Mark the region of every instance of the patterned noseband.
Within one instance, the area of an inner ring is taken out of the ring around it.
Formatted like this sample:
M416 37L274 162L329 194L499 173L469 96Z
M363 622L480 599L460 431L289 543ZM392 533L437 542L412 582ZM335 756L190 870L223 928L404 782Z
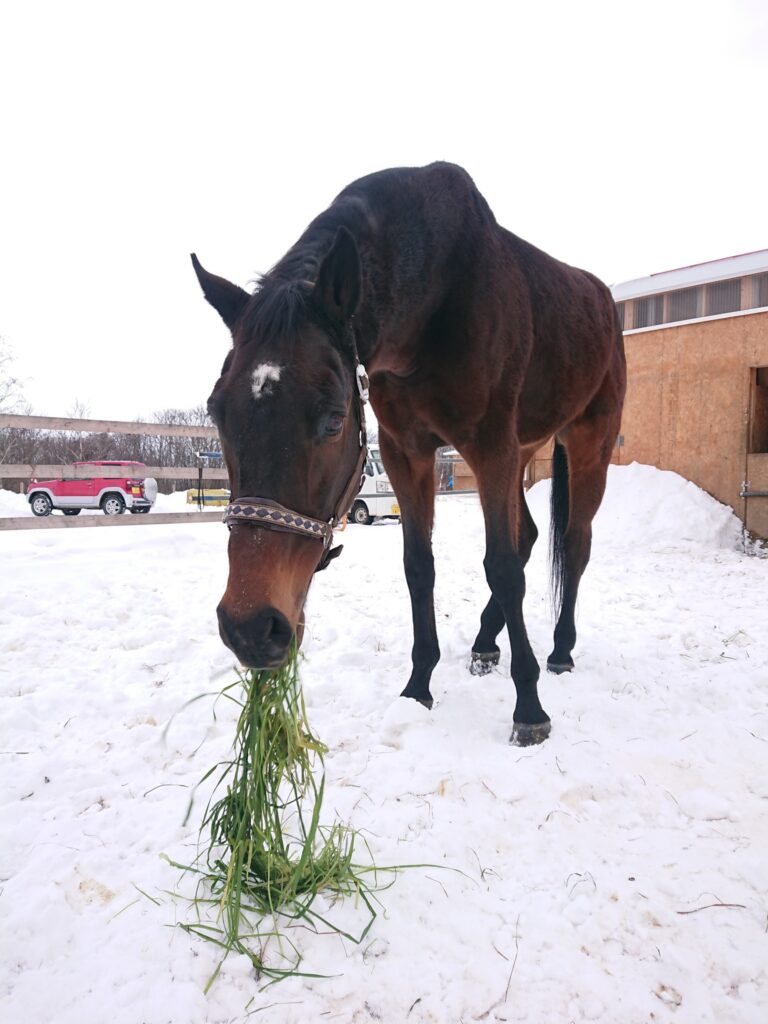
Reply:
M292 511L274 502L257 498L241 497L228 505L224 514L224 521L229 525L239 522L244 522L257 526L264 526L272 529L295 532L303 535L320 539L326 547L330 545L333 535L332 521L327 523Z

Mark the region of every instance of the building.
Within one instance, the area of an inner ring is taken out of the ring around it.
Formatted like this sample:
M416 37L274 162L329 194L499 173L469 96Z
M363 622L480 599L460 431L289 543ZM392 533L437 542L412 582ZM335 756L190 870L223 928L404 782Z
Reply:
M640 462L679 473L731 507L754 535L768 539L768 249L661 273L612 287L623 327L628 371L628 387L621 430L612 462L622 464ZM527 470L528 485L550 474L551 443L536 453Z
M620 284L612 289L623 325L628 368L628 390L615 461L623 463L635 461L675 471L732 508L754 535L768 538L768 249L687 267Z

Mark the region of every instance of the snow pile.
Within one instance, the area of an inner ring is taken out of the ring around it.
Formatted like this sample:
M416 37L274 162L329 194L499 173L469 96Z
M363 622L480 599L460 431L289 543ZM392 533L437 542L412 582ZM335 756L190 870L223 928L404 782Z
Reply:
M195 512L199 511L197 502L188 502L187 497L187 491L183 490L167 494L158 493L152 512L171 513ZM206 506L205 511L222 512L222 506Z
M610 466L605 498L595 520L595 540L597 544L621 546L626 543L648 546L649 550L711 548L735 548L741 543L742 525L730 507L719 502L694 484L676 473L637 463L624 467Z
M598 548L643 548L651 551L735 548L742 543L742 525L730 507L722 504L691 482L676 473L637 463L626 466L610 466L605 496L593 524L593 543ZM541 534L548 530L550 482L546 480L533 486L528 493L528 503Z
M482 566L485 530L475 495L439 498L435 528L436 618L442 657L433 677L434 711L397 698L410 673L411 613L402 568L402 530L396 523L346 528L343 555L314 580L308 604L302 677L310 722L329 747L324 814L363 830L378 864L417 864L380 895L381 911L364 943L292 929L306 969L326 977L297 977L265 990L245 958L230 957L207 997L203 991L218 962L217 949L170 925L194 920L188 904L168 892L195 888L162 858L192 859L206 794L200 790L189 824L182 824L190 795L202 776L231 750L236 709L227 702L187 701L233 681L233 664L218 637L214 610L227 581L227 530L216 521L142 528L0 532L0 714L3 720L0 873L0 1019L11 1024L225 1024L264 1019L280 1024L335 1020L351 1024L590 1021L606 1024L762 1024L768 1017L768 961L766 957L768 672L764 603L768 563L742 554L720 506L673 475L635 466L613 469L580 599L575 672L565 678L542 674L539 693L554 726L546 744L523 750L508 745L514 701L505 636L499 670L478 680L467 672L469 652L488 593ZM534 652L542 663L551 648L545 541L547 486L541 483L529 495L542 535L528 567L525 615ZM354 932L363 920L349 904L326 909Z
M5 517L14 517L32 514L25 494L21 494L17 492L6 489L0 488L0 516Z

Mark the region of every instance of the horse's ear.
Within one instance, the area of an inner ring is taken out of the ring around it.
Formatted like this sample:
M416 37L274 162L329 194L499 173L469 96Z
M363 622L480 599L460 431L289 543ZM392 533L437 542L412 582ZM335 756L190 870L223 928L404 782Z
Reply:
M220 315L229 329L232 330L251 295L238 286L231 283L225 279L209 273L201 266L196 254L192 253L191 259L197 277L206 299Z
M313 294L328 316L345 324L358 309L361 293L361 267L358 249L354 238L347 228L340 226L329 251L322 262Z

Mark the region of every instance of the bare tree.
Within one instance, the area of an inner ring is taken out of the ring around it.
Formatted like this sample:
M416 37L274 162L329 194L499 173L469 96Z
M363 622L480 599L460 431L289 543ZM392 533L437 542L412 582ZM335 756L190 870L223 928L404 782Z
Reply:
M74 461L109 460L139 461L151 466L177 467L182 466L197 467L196 453L200 450L218 450L220 444L215 438L207 440L187 437L173 437L162 434L162 425L210 426L211 422L203 405L188 409L171 408L155 412L150 421L161 425L160 432L155 436L115 433L82 433L78 431L18 429L0 430L0 462L39 465L67 465ZM183 489L197 483L194 477L187 481L160 480L161 490ZM67 415L74 419L89 418L90 409L79 399ZM13 411L30 414L31 410L19 404ZM137 416L136 421L143 421L146 417ZM11 411L1 406L0 411Z
M0 412L13 413L18 412L23 403L23 397L21 381L12 373L14 357L10 346L6 340L0 337Z
M69 455L65 461L84 461L87 459L86 450L87 445L86 440L88 436L80 432L67 432L64 436L68 439ZM77 419L85 419L90 417L91 408L77 398L72 407L68 410L66 414L68 418Z
M21 382L13 373L14 356L10 345L4 338L0 337L0 413L27 413L31 411L24 401ZM12 461L18 440L16 436L17 432L9 428L0 429L0 463L6 463Z

